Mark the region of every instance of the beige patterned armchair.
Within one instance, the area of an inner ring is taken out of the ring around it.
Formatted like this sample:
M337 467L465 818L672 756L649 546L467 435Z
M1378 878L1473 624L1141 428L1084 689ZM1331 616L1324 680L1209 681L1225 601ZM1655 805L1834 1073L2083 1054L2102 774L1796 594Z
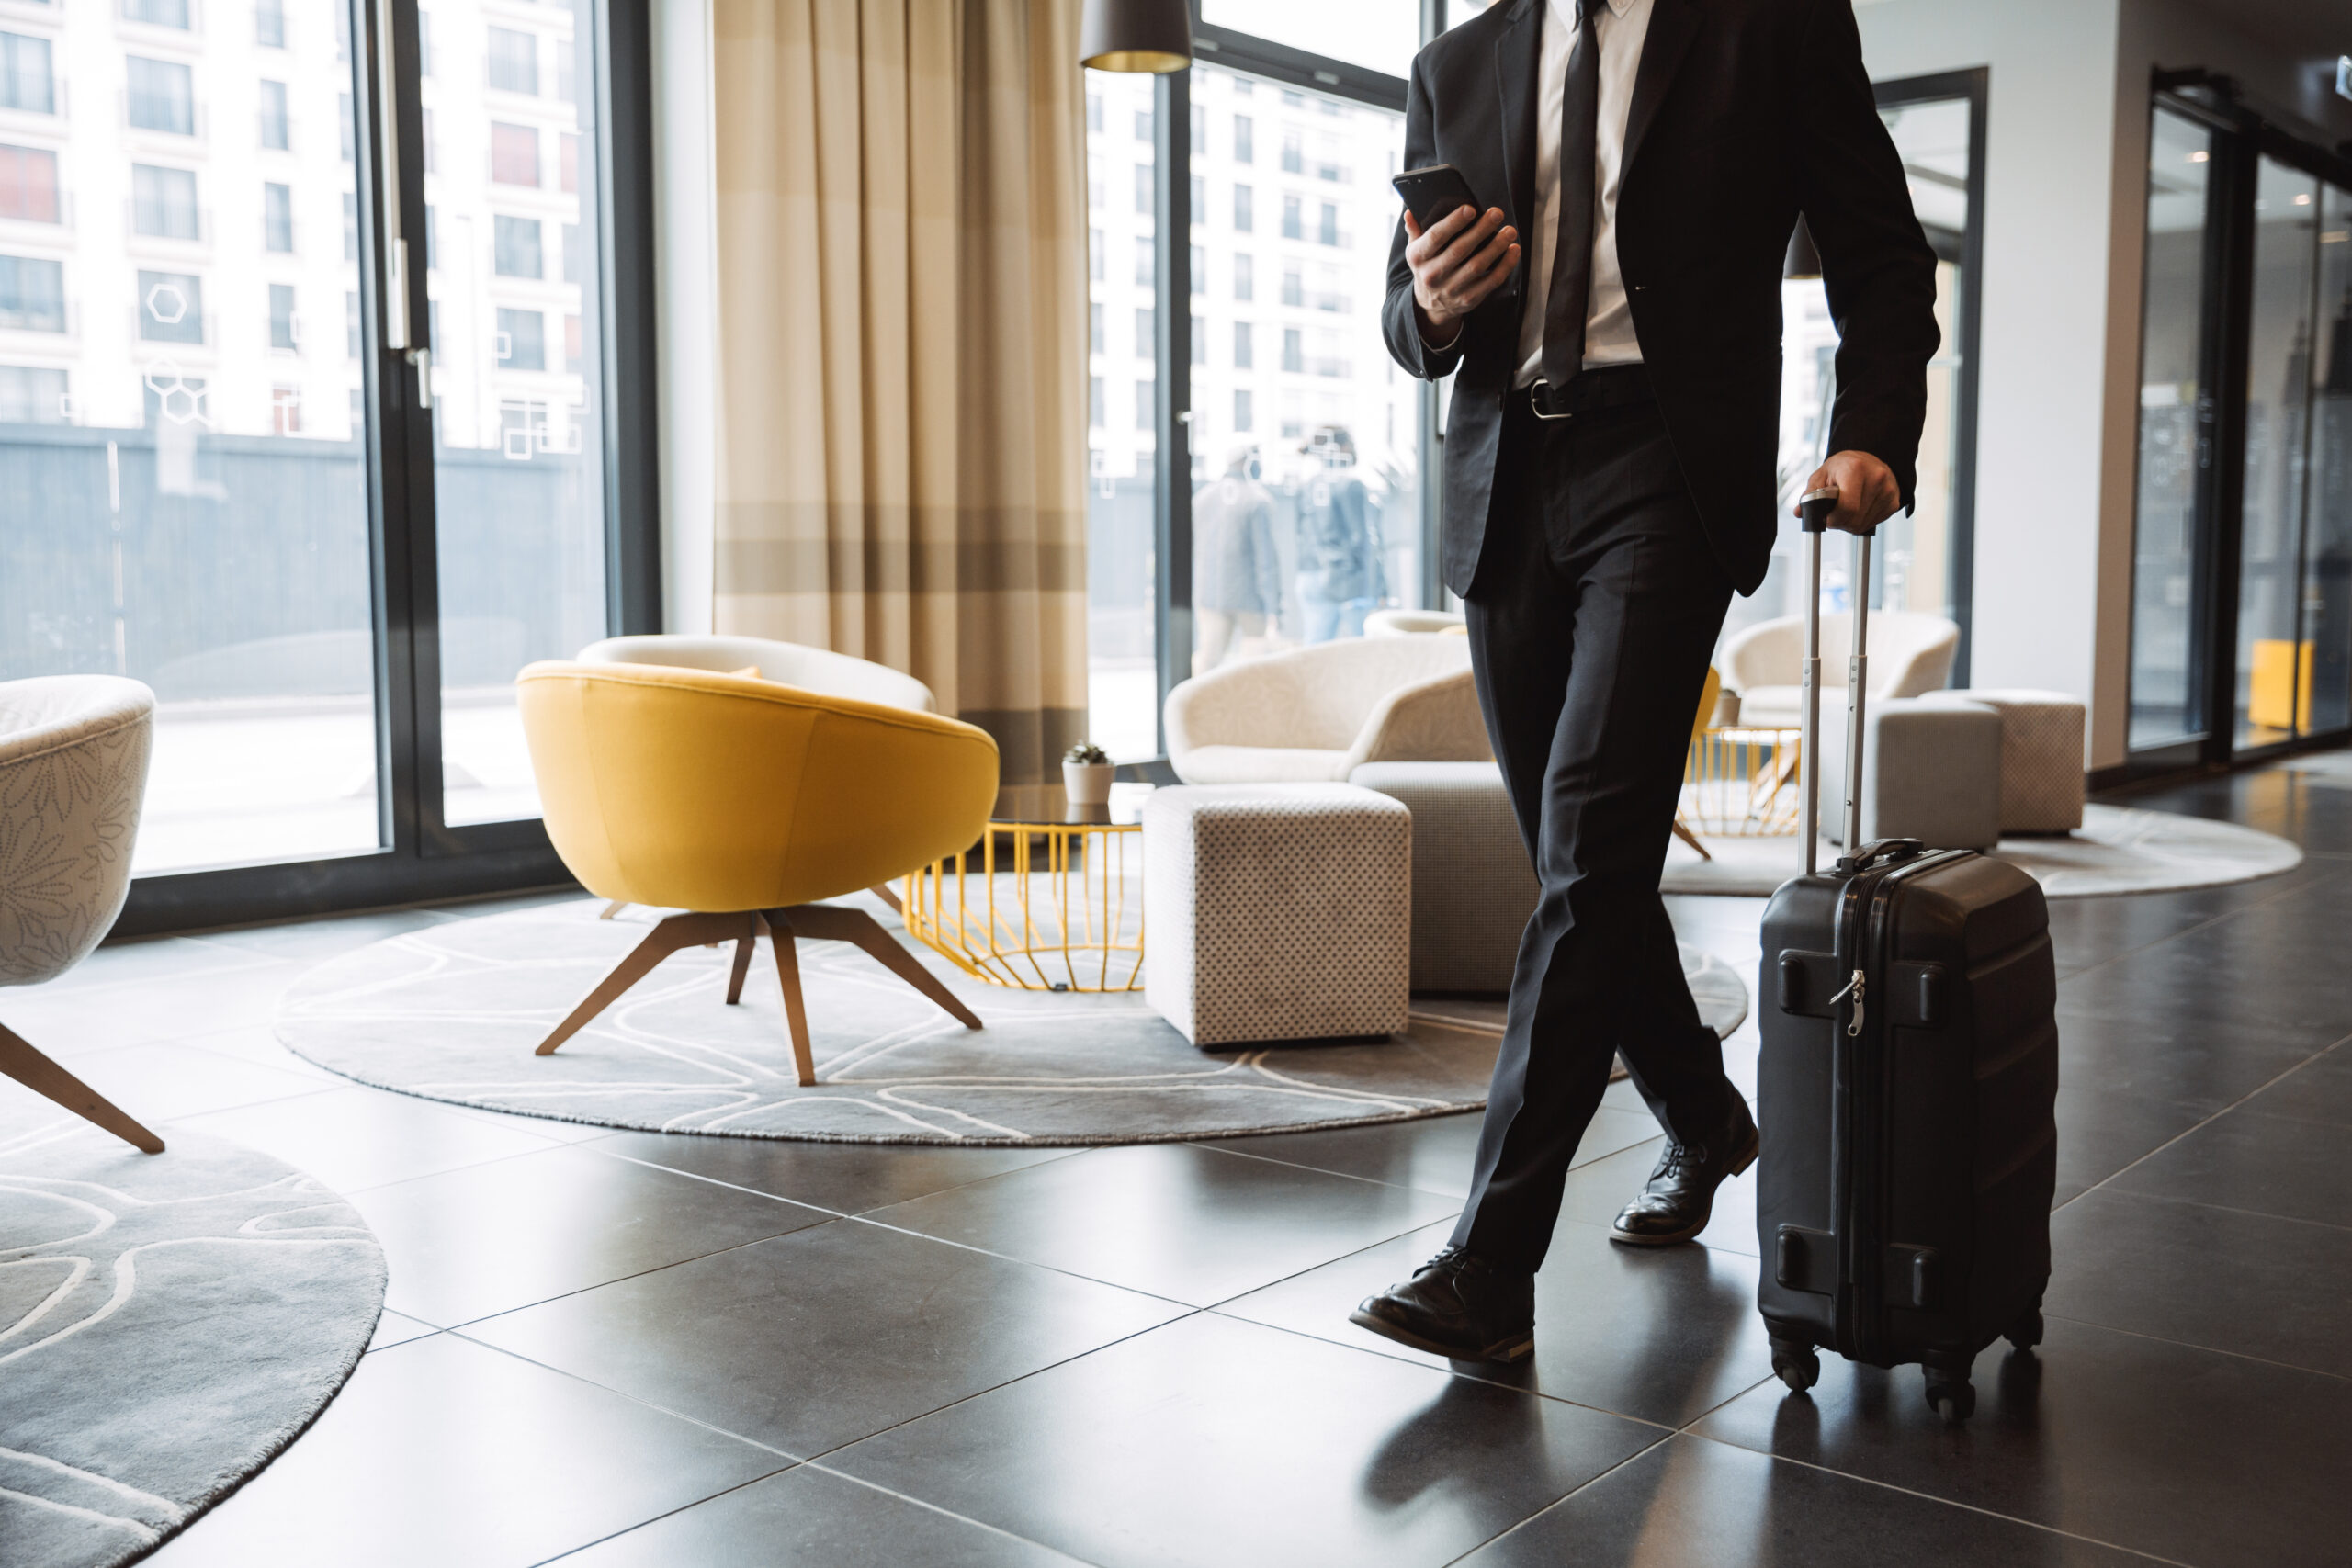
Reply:
M0 987L40 984L72 969L108 932L125 900L150 752L153 694L139 682L105 676L36 677L0 684ZM0 1072L152 1154L164 1150L160 1139L5 1026L0 1026Z

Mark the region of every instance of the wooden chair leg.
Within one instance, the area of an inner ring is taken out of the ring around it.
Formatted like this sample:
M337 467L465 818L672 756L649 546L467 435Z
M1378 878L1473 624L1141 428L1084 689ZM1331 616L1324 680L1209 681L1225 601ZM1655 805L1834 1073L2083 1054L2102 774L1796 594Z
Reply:
M871 916L852 908L811 903L768 914L772 930L781 919L788 919L797 932L815 939L844 941L858 946L970 1029L982 1030L983 1022Z
M809 1034L797 964L793 926L776 910L764 916L775 954L799 1087L816 1087Z
M0 1025L0 1072L150 1155L164 1152L164 1141L13 1032Z
M1701 855L1702 860L1711 862L1713 857L1679 816L1673 823L1673 834Z
M745 917L741 914L684 914L670 917L658 923L537 1046L535 1055L548 1055L659 965L669 954L682 948L713 941L731 940L741 934Z
M739 1005L758 936L764 924L757 915L748 916L746 929L737 942L726 998L727 1005Z
M627 901L614 900L608 902L597 918L601 920L611 920L629 907Z
M887 883L875 886L868 890L895 912L903 913L903 903L896 889Z

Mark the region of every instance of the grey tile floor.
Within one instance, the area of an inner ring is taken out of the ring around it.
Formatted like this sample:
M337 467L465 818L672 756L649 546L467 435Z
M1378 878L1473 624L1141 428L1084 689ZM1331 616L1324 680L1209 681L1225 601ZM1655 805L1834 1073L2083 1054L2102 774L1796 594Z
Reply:
M1782 1394L1754 1313L1753 1179L1733 1183L1702 1247L1629 1255L1602 1228L1655 1157L1657 1131L1625 1085L1616 1086L1583 1147L1540 1294L1538 1354L1525 1368L1449 1367L1350 1329L1348 1306L1435 1248L1461 1199L1472 1118L1204 1145L1038 1151L894 1150L620 1134L457 1109L351 1086L284 1053L268 1032L276 998L305 966L342 948L465 910L406 911L108 947L62 984L7 998L9 1021L139 1113L272 1149L349 1193L390 1252L390 1311L352 1382L290 1451L151 1561L164 1564L643 1565L1442 1564L2343 1563L2352 1434L2352 792L2278 770L2179 788L2138 803L2245 821L2298 838L2312 857L2292 875L2245 886L2053 908L2063 975L2063 1162L2049 1338L2037 1356L1985 1353L1977 1420L1947 1431L1925 1409L1915 1375L1829 1365L1811 1399ZM1758 901L1676 899L1683 935L1750 969ZM1754 1023L1729 1043L1734 1077L1753 1088Z

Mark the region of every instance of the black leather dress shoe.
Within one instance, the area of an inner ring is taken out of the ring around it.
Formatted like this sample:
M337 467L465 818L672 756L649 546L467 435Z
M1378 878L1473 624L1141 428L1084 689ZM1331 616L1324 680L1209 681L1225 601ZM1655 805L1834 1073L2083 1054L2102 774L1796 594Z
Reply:
M1714 1194L1721 1182L1746 1170L1758 1158L1758 1131L1744 1101L1735 1096L1734 1117L1724 1135L1708 1144L1669 1143L1642 1192L1618 1214L1611 1233L1612 1241L1632 1246L1667 1246L1689 1241L1709 1224Z
M1458 1247L1447 1247L1406 1281L1365 1300L1351 1316L1352 1324L1414 1348L1456 1359L1514 1362L1532 1353L1532 1273L1502 1271Z

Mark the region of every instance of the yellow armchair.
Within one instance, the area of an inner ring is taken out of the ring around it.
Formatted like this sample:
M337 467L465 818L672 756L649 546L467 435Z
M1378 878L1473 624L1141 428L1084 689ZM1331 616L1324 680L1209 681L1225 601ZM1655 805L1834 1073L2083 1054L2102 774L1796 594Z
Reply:
M531 664L518 678L518 705L551 840L569 869L591 893L609 900L684 910L662 920L537 1048L548 1055L678 949L731 940L737 946L726 1001L739 1002L757 936L771 935L800 1083L815 1083L794 938L848 941L861 947L973 1030L982 1023L868 914L820 901L871 886L969 847L984 831L998 788L998 750L987 732L953 719L741 676L678 667L552 661Z

